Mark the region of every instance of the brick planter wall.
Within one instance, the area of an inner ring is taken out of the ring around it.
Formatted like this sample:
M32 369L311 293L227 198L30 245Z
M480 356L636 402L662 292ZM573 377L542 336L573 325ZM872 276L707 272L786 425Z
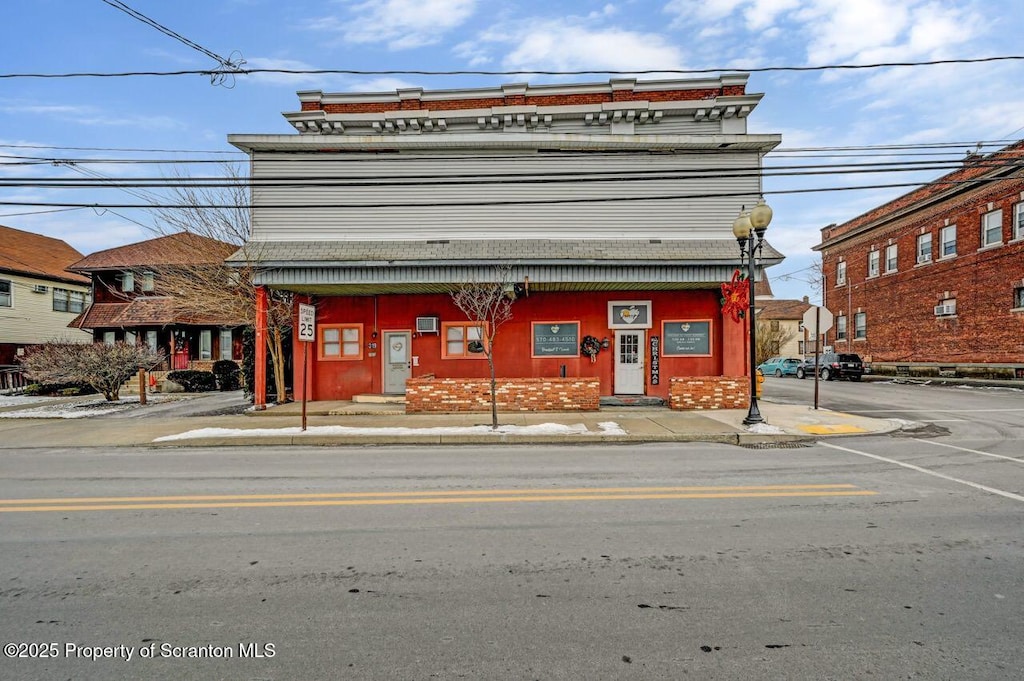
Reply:
M497 384L497 397L498 409L502 411L595 411L599 410L600 382L597 378L524 378L520 379L498 379ZM406 384L406 413L439 412L485 412L490 410L490 379L457 379L420 378L408 380Z
M732 377L706 376L704 377L671 377L670 382L670 408L677 410L726 409L740 409L749 407L749 377Z

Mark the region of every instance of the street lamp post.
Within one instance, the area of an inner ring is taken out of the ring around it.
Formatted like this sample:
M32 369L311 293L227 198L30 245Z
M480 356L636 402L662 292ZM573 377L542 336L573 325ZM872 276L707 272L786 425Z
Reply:
M750 403L748 413L743 422L746 426L764 422L758 407L756 392L757 388L756 367L756 323L754 311L755 289L754 281L755 273L755 260L762 247L766 230L772 218L772 211L762 198L752 210L746 211L744 207L733 224L733 233L739 245L741 258L741 268L746 257L748 271L749 301L748 313L749 325L750 393Z

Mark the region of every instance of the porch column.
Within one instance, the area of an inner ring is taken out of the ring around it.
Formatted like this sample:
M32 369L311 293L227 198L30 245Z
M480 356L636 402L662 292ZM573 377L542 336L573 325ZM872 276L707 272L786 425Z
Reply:
M256 286L255 346L254 406L258 411L266 408L266 373L268 296L265 286Z

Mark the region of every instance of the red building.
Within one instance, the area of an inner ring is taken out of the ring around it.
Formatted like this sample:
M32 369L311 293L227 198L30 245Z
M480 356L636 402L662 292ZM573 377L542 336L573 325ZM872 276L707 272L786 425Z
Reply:
M822 253L825 282L825 304L835 316L835 327L828 337L838 351L859 353L880 373L1008 377L1024 376L1024 141L987 155L969 154L962 167L922 187L843 224L824 227L818 250Z
M255 252L263 270L256 283L296 293L316 306L317 339L308 348L307 395L314 400L349 399L358 394L404 394L409 378L468 379L488 376L488 364L475 342L478 330L453 303L449 291L468 282L494 281L506 267L514 318L499 329L493 348L500 378L597 378L601 395L668 396L671 376L741 376L746 373L746 325L722 313L720 287L741 263L739 249L731 231L736 214L759 199L761 158L781 141L778 135L748 135L745 120L763 95L746 93L746 73L717 78L668 81L613 80L607 83L533 86L518 84L471 90L346 93L299 92L301 111L284 114L299 135L231 135L230 142L251 154L253 193L252 236L245 255L228 260L251 261ZM302 343L296 343L295 392L302 391ZM781 262L781 255L765 244L763 265Z
M90 330L96 342L113 342L143 343L168 357L165 365L155 369L208 369L219 359L241 360L241 329L239 321L215 314L199 316L182 312L174 297L161 287L161 274L173 268L204 266L221 267L222 259L236 250L233 245L193 234L180 233L96 252L68 266L68 271L90 277L92 284L92 302L67 326Z

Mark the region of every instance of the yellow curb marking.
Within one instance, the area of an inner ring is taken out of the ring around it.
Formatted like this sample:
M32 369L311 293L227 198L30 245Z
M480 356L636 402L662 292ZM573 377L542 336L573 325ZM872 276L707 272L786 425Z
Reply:
M0 513L16 512L184 509L399 505L428 504L536 502L541 501L703 499L836 496L864 496L877 494L876 492L856 489L854 485L838 484L834 485L790 485L725 487L601 488L524 490L395 492L385 493L243 495L163 497L128 497L65 499L32 499L0 500Z
M799 426L799 429L810 434L824 435L829 434L844 434L861 433L868 432L864 429L856 426L845 425L806 425Z

